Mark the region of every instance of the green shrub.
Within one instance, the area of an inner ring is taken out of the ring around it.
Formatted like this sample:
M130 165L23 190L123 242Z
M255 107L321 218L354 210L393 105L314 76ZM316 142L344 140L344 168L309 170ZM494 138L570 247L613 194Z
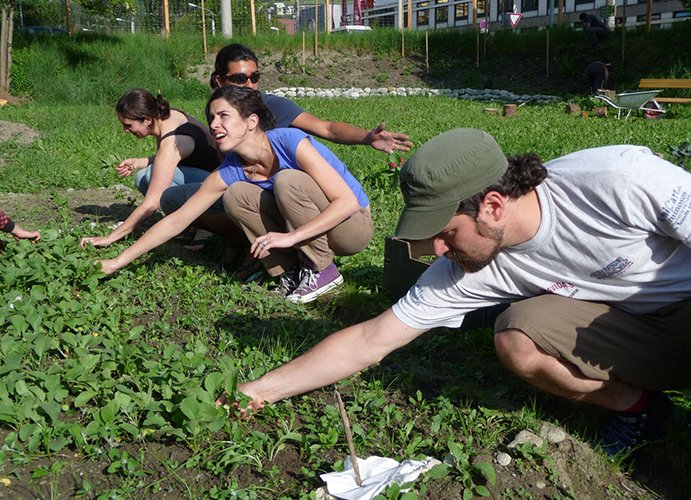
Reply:
M201 61L201 48L196 36L177 35L168 41L157 35L102 35L83 33L70 38L58 37L19 38L14 51L12 93L16 95L31 98L43 103L112 104L127 90L133 87L143 87L161 93L169 99L184 96L205 95L207 89L203 83L187 78L186 72L190 64Z

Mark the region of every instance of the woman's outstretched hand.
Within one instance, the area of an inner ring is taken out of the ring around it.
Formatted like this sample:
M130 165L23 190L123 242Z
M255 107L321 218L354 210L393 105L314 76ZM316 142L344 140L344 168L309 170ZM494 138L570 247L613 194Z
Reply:
M238 412L241 419L249 418L252 414L261 410L264 406L264 402L258 398L244 392L240 393L247 397L243 399L250 399L246 406L241 405L239 401L230 402L226 392L222 393L216 400L216 405L219 406L231 405Z
M85 237L80 240L79 245L81 248L85 248L89 244L90 244L96 247L104 247L109 246L112 242L109 237L103 236L98 237Z
M118 174L122 177L128 176L138 169L146 167L146 165L142 165L142 161L143 159L145 164L147 159L137 158L129 158L122 161L115 169Z
M109 259L105 260L98 260L94 263L98 264L96 265L100 264L101 270L105 273L103 274L109 275L119 269L116 263L116 259Z
M32 240L36 242L40 241L41 237L40 231L32 231L26 230L19 226L20 225L15 224L15 228L11 233L15 240L28 239Z

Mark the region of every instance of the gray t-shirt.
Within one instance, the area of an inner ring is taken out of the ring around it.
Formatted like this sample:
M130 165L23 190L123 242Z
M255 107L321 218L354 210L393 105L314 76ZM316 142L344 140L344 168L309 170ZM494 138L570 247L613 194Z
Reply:
M276 128L285 128L290 127L292 123L298 116L304 112L302 108L293 102L285 98L278 96L262 92L261 96L264 103L274 116L276 123Z
M459 327L468 312L483 307L549 293L584 300L606 302L623 310L638 314L650 313L662 307L691 298L691 174L676 166L655 156L647 147L622 145L579 151L546 163L549 175L536 189L541 209L541 222L537 233L530 241L502 250L491 264L477 273L466 273L445 257L439 258L393 308L395 315L409 327L427 329L440 326Z

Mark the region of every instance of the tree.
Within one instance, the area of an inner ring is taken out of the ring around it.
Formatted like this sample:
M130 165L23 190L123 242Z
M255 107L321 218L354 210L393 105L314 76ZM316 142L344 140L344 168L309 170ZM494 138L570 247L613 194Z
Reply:
M0 0L1 4L0 35L0 89L8 92L10 84L10 74L12 58L13 17L14 11L13 0Z

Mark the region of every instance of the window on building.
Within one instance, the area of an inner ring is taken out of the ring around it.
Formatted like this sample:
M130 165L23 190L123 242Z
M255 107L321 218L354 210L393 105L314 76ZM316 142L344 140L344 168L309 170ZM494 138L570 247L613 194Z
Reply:
M586 5L590 7L590 8L594 8L595 4L594 4L593 0L575 0L575 5L578 6L582 6ZM556 8L558 4L556 0L555 1L554 5Z
M538 0L523 0L522 3L522 12L537 11L538 9Z
M455 5L455 20L459 21L460 20L467 20L469 16L469 3L460 3Z
M429 1L421 2L416 4L417 10L417 26L427 26L429 23Z
M651 21L661 20L661 13L654 13L652 14L651 15ZM642 23L648 22L646 20L646 14L637 16L637 22Z
M435 8L435 24L444 24L448 23L448 0L436 0L436 4L443 6Z
M480 17L485 15L486 13L487 0L477 0L477 16Z

